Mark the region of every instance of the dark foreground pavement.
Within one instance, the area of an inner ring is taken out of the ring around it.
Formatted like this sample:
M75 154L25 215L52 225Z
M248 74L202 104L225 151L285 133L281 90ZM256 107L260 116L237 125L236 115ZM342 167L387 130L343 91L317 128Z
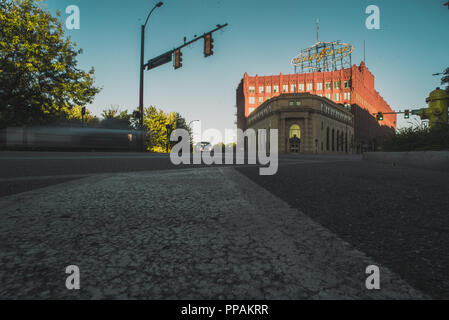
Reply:
M414 168L396 167L385 164L348 159L348 161L330 161L322 163L316 162L283 164L276 176L259 176L256 168L239 168L238 170L269 191L284 200L291 206L298 209L354 246L388 267L400 275L412 285L436 298L449 299L449 173ZM311 158L298 156L298 159Z
M251 179L244 179L232 168L195 168L188 166L173 167L167 156L134 154L4 153L0 155L0 187L1 251L0 298L228 298L288 298L420 298L429 295L435 298L449 298L449 258L446 252L449 245L449 175L433 171L396 167L363 161L357 156L280 156L279 172L274 176L259 176L258 168L253 166L237 167L238 171ZM65 279L63 265L83 264L85 289L81 296L66 292L60 281ZM366 292L364 285L364 269L369 262L381 266L383 289L377 294Z
M297 210L291 207L230 167L111 174L84 179L7 197L0 198L0 298L39 299L297 299L420 299L425 296L387 268L353 247ZM65 267L76 264L80 270L80 291L70 291L65 288ZM375 264L381 269L381 290L367 290L365 267Z

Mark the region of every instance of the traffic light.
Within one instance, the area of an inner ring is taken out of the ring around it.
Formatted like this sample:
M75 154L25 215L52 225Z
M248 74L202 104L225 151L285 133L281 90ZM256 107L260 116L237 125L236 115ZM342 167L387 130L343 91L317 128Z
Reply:
M382 112L378 112L376 116L376 118L378 121L382 121L384 120L384 116Z
M212 37L212 33L208 33L210 34L205 35L204 40L204 53L205 57L208 57L214 54L213 50L214 46L213 43L214 41Z
M82 116L85 116L86 114L86 107L82 107L81 112Z
M140 119L140 112L138 111L134 111L132 115L134 117L132 118L139 119Z
M409 119L410 117L410 110L405 110L404 113L404 117L405 119Z
M177 49L175 52L175 57L174 66L175 70L181 68L182 66L182 61L183 61L182 57L183 55L180 49Z

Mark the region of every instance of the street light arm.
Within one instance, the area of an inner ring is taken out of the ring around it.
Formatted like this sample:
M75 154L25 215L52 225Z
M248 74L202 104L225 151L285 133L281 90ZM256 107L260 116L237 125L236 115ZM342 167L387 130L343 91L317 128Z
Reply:
M144 26L145 28L147 24L150 17L152 13L156 8L156 5L150 12L148 15L146 20L144 24Z
M152 9L148 15L146 20L143 26L146 27L147 24L151 15L155 9L162 6L163 4L164 3L160 2L156 4Z

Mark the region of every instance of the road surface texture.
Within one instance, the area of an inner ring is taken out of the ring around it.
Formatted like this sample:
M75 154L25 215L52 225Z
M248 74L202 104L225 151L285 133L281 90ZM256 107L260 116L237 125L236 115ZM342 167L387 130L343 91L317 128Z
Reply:
M260 176L255 168L238 168L238 170L266 189L352 245L403 277L407 282L436 299L449 299L449 173L415 168L401 167L349 158L343 161L314 162L321 157L300 156L296 159L311 160L306 163L284 163L275 176Z
M77 179L100 173L129 172L153 170L172 169L177 168L171 164L166 155L154 154L130 153L104 153L80 152L0 152L0 197L27 191L46 186L57 184L75 179Z
M354 299L426 298L426 295L415 289L381 262L374 260L307 216L230 167L179 169L102 174L7 196L0 198L0 298L79 299L123 298L150 299ZM78 265L81 273L81 290L71 292L65 288L65 268L69 265ZM365 286L365 267L373 264L379 266L381 271L381 290L367 290ZM296 166L318 166L327 161L318 160L316 164L310 161L300 161ZM309 186L300 184L298 194ZM286 173L281 166L281 175Z

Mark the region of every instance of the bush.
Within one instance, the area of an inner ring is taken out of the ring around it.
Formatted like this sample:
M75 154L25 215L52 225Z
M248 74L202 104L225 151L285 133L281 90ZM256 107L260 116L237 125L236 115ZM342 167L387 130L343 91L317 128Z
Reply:
M395 134L385 140L383 144L383 150L392 152L395 151L430 151L449 150L449 124L438 124L431 128L426 125L419 125L414 127L401 129Z

